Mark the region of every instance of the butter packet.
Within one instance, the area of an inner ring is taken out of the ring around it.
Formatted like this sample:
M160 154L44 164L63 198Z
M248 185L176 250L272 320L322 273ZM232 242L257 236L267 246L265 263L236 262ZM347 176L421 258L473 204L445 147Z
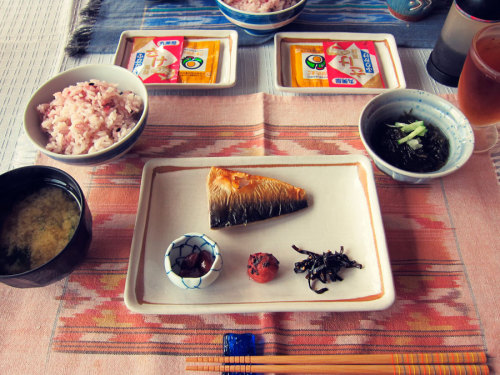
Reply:
M323 41L323 47L328 76L328 82L330 87L345 87L384 88L385 86L380 71L374 41Z
M216 83L220 49L220 40L194 41L190 41L186 40L182 55L179 73L179 80L183 83Z
M322 45L290 45L291 57L292 87L329 87L327 68L326 70L326 61Z
M174 83L178 82L181 57L184 43L184 37L135 37L133 43L132 51L127 68L135 74L145 83Z

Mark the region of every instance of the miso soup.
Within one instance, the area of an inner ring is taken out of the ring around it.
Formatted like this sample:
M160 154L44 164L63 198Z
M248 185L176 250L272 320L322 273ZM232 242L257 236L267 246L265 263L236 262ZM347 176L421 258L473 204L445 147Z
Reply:
M63 250L72 237L78 225L80 217L80 207L74 196L61 188L53 185L44 185L31 192L18 195L7 210L2 210L0 221L0 274L18 274L38 267L46 263Z

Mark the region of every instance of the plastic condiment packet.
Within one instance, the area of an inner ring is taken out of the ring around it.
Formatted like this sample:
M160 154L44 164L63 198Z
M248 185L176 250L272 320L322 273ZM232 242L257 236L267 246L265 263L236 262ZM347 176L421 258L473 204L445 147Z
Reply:
M323 44L324 55L327 68L329 87L352 87L381 88L385 87L379 68L378 58L376 54L375 45L373 41L324 41Z
M292 45L290 48L291 55L292 87L329 87L328 74L326 68L326 63L323 48L321 45Z
M183 83L215 83L217 78L217 73L220 49L220 40L194 41L190 41L186 40L183 49L179 74L179 81Z
M174 83L178 82L180 63L184 42L184 37L135 37L128 66L128 69L138 76L144 83Z

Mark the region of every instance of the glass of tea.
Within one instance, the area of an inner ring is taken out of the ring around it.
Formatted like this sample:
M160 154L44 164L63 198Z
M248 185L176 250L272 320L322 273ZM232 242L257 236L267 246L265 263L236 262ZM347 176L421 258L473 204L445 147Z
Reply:
M484 152L490 150L496 143L498 139L498 133L497 126L500 122L500 23L496 23L477 32L473 39L460 76L458 87L458 100L460 109L468 119L474 131L475 141L474 152Z

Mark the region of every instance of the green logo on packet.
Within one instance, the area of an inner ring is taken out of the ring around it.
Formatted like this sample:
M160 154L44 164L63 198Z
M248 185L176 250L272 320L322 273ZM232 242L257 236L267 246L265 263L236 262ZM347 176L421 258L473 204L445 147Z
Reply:
M325 59L322 55L316 54L312 55L309 55L305 60L306 65L311 69L322 70L326 67L326 63Z
M197 69L202 66L204 62L202 58L190 56L187 56L182 59L182 63L183 67L190 70L194 70Z

